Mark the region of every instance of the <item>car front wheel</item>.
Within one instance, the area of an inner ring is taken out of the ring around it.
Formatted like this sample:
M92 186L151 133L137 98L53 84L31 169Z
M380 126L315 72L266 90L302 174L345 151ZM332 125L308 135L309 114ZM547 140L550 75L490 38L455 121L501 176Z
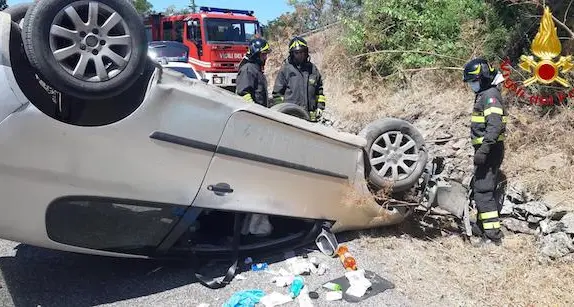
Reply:
M28 9L23 22L22 36L26 53L31 64L50 85L61 92L85 99L101 99L117 95L131 86L144 69L147 58L147 40L142 20L131 2L127 0L38 0Z

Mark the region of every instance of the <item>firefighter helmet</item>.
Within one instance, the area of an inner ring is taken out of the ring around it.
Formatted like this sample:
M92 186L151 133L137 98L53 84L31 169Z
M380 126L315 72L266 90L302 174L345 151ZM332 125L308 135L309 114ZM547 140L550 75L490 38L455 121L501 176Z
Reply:
M293 37L289 43L289 52L291 53L295 51L303 51L308 53L309 49L308 48L307 42L303 38L296 36L294 37Z
M269 43L264 39L262 38L257 38L255 39L254 39L249 42L249 46L247 54L247 57L251 60L258 59L258 55L261 53L268 53L271 51Z
M481 58L475 58L465 64L464 68L463 77L463 82L476 81L480 81L485 79L491 82L496 75L496 69L491 66L487 61Z
M479 58L475 58L465 64L463 71L463 82L469 82L474 92L478 92L484 90L492 86L493 81L497 74L497 70L488 63L485 59Z

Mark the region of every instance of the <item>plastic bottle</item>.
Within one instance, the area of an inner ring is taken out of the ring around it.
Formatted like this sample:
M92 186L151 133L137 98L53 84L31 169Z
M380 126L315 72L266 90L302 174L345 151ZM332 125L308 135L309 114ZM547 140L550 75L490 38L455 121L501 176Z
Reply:
M343 265L346 270L357 270L356 260L355 259L349 252L347 246L342 246L338 247L337 254Z
M293 281L290 288L290 294L292 298L298 297L300 293L302 288L304 287L304 281L303 277L299 276L296 276Z

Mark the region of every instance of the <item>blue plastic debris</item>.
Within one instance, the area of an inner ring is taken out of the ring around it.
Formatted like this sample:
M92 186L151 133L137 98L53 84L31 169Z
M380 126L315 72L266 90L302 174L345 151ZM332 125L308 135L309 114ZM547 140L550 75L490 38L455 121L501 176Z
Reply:
M234 293L231 297L222 307L253 307L259 302L261 298L265 296L265 292L261 290L255 289L247 290L241 291Z
M252 271L262 271L267 269L268 268L268 264L266 263L259 263L255 264L252 264Z

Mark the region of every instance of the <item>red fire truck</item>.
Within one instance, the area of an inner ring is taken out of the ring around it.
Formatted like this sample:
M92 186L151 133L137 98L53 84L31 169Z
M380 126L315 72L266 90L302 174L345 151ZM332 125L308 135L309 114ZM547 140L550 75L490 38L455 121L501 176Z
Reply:
M210 84L228 88L234 88L236 84L236 79L239 63L246 53L248 42L254 37L261 34L261 28L257 19L252 11L205 7L200 7L200 12L182 15L163 16L162 14L153 14L145 18L146 30L149 41L178 41L189 47L189 61L202 78L209 80Z

